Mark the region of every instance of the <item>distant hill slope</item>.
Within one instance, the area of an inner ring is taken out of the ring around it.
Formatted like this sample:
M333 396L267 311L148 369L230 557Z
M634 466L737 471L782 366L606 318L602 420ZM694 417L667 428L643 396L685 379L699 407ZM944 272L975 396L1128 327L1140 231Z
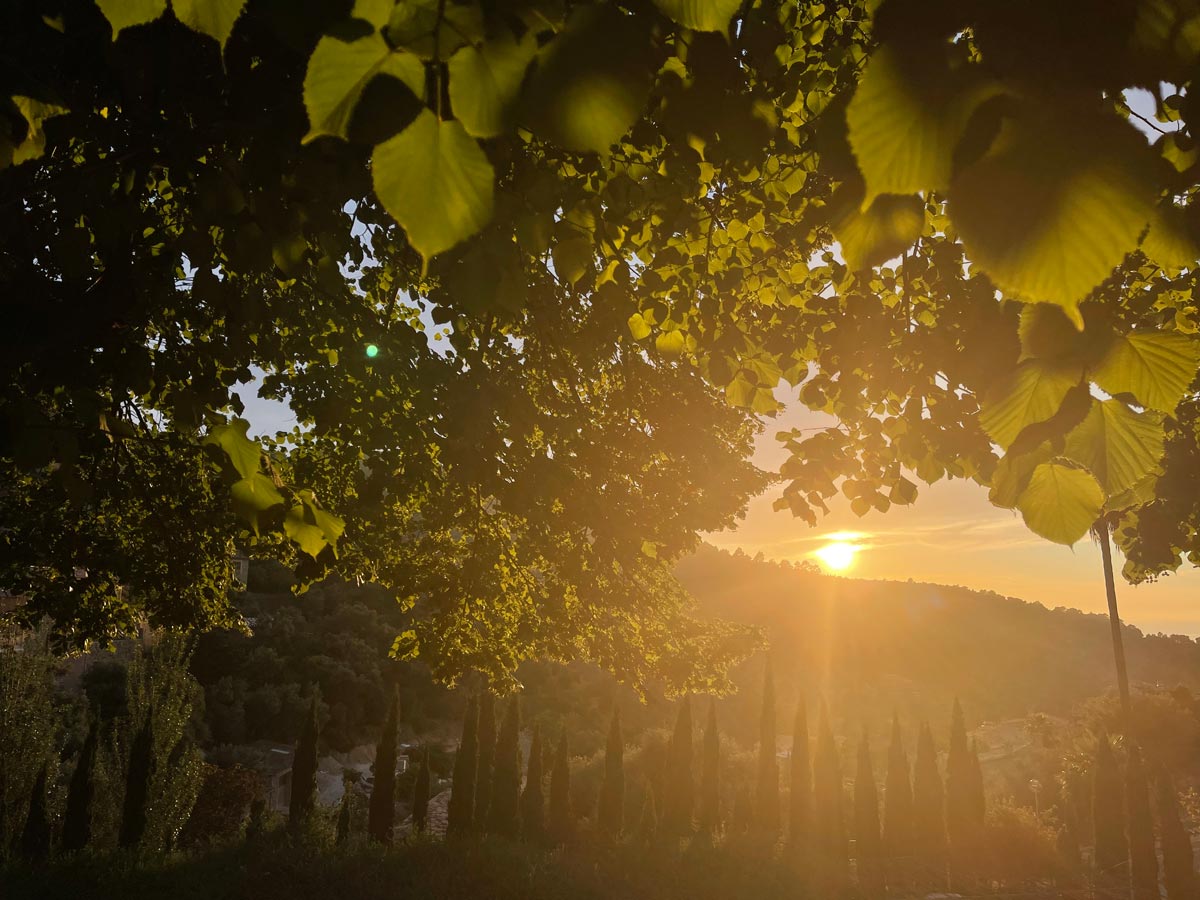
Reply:
M904 718L946 719L954 696L960 697L970 720L1000 719L1034 712L1065 713L1078 702L1115 688L1108 618L1067 608L1051 609L1036 603L964 588L909 582L867 581L809 573L792 566L721 551L707 545L678 565L677 575L710 615L763 626L770 638L782 719L790 714L798 686L803 684L810 703L823 697L844 729L861 722L875 729L897 709ZM1200 643L1184 636L1146 635L1134 627L1124 627L1124 640L1132 682L1200 688ZM763 664L752 660L738 676L738 681L755 696Z

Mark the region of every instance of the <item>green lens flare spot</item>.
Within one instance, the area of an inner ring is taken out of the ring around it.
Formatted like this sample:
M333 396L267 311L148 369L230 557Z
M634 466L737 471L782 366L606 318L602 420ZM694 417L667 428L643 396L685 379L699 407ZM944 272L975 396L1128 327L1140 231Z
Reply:
M367 357L373 359L379 354L379 347L373 343L366 345L365 352Z

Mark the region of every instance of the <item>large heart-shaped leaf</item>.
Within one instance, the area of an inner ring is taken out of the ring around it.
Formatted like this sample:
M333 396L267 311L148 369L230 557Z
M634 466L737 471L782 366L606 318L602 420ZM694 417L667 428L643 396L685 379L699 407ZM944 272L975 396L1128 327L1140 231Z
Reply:
M244 479L248 479L261 471L262 448L257 442L248 438L249 421L237 417L228 423L213 427L202 443L219 447L229 459L233 467Z
M1143 406L1173 414L1185 392L1196 377L1200 359L1200 343L1194 337L1174 332L1137 331L1115 337L1108 352L1091 375L1098 385L1110 394L1130 394Z
M538 47L531 30L519 41L507 34L484 43L481 47L465 46L451 57L448 64L450 99L455 116L469 133L477 137L492 137L506 130L524 77Z
M391 50L381 35L376 33L349 42L330 37L322 38L310 57L303 87L304 101L311 128L302 140L306 143L326 134L346 139L355 107L371 80L381 74L393 76L408 86L417 97L423 96L425 80L424 63L412 53Z
M161 17L167 9L167 0L97 0L97 4L111 25L114 38L126 28L149 23Z
M1058 412L1069 391L1081 382L1082 370L1079 366L1059 365L1040 360L1027 360L989 390L980 406L980 423L991 438L1002 447L1007 448L1027 426L1047 420Z
M1153 210L1158 190L1150 174L1154 171L1153 153L1139 133L1115 115L1063 116L1060 112L1027 110L1004 121L999 134L986 154L954 176L949 195L949 211L970 257L1002 290L1021 299L1060 304L1079 328L1083 326L1077 305L1135 248Z
M919 196L886 194L875 198L868 208L861 210L853 206L833 222L834 233L840 244L843 257L853 271L879 265L899 255L916 241L923 231L925 222L925 203Z
M28 124L26 135L21 143L12 148L11 163L16 166L28 160L40 158L45 150L44 121L50 118L68 113L68 109L64 107L23 96L18 95L11 98L17 108ZM0 168L4 167L8 160L1 160Z
M742 0L655 0L655 3L663 13L684 27L700 31L726 31L734 14L741 8Z
M1027 526L1037 534L1055 543L1071 545L1083 537L1097 520L1104 506L1104 491L1096 478L1086 470L1054 462L1047 462L1036 467L1018 502L1018 507Z
M425 110L399 134L376 147L372 159L373 179L376 193L385 208L405 230L413 247L427 260L481 230L491 218L493 205L494 171L484 152L458 121L439 121L431 111Z
M183 24L195 31L213 37L223 48L244 8L246 0L173 0L173 8L176 15Z
M927 44L883 45L873 52L846 112L848 140L866 184L866 194L868 201L881 194L905 194L946 189L950 183L954 153L974 109L1000 90L997 84L981 77L975 67L964 65L952 68L947 56L956 49L948 44L938 42Z
M1162 414L1152 411L1137 413L1118 400L1112 399L1104 401L1094 401L1085 419L1067 435L1064 455L1083 464L1096 477L1110 497L1129 490L1156 470L1163 455L1164 432Z

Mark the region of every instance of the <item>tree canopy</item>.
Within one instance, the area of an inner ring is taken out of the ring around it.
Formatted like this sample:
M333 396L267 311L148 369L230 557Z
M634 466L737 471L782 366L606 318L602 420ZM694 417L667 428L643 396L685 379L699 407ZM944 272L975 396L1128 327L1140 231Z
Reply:
M970 477L1046 539L1071 544L1094 527L1112 528L1136 580L1200 559L1197 417L1196 170L1188 79L1200 56L1200 13L1183 0L927 3L626 0L363 0L346 4L273 0L26 0L3 11L0 271L6 326L0 334L0 581L29 595L26 616L50 614L72 642L129 629L138 618L197 627L233 623L227 557L236 548L289 561L303 584L332 573L386 585L409 616L394 653L422 657L447 681L474 667L503 683L525 657L590 658L640 684L662 679L682 690L715 684L752 643L745 631L695 619L670 567L704 532L730 524L767 479L747 462L755 430L776 411L781 381L835 426L778 434L790 453L777 506L814 523L839 491L859 514L916 501L919 482ZM241 394L257 388L291 406L296 430L252 439ZM1154 93L1153 143L1130 123L1132 89Z

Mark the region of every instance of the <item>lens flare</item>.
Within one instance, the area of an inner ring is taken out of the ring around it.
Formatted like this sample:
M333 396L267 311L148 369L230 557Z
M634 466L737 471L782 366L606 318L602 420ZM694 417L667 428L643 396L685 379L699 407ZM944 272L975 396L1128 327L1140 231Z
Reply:
M860 549L859 545L846 541L832 541L814 552L814 554L828 570L836 572L844 571L852 566Z
M379 352L379 347L372 343L366 345L365 353L368 358L375 358Z

